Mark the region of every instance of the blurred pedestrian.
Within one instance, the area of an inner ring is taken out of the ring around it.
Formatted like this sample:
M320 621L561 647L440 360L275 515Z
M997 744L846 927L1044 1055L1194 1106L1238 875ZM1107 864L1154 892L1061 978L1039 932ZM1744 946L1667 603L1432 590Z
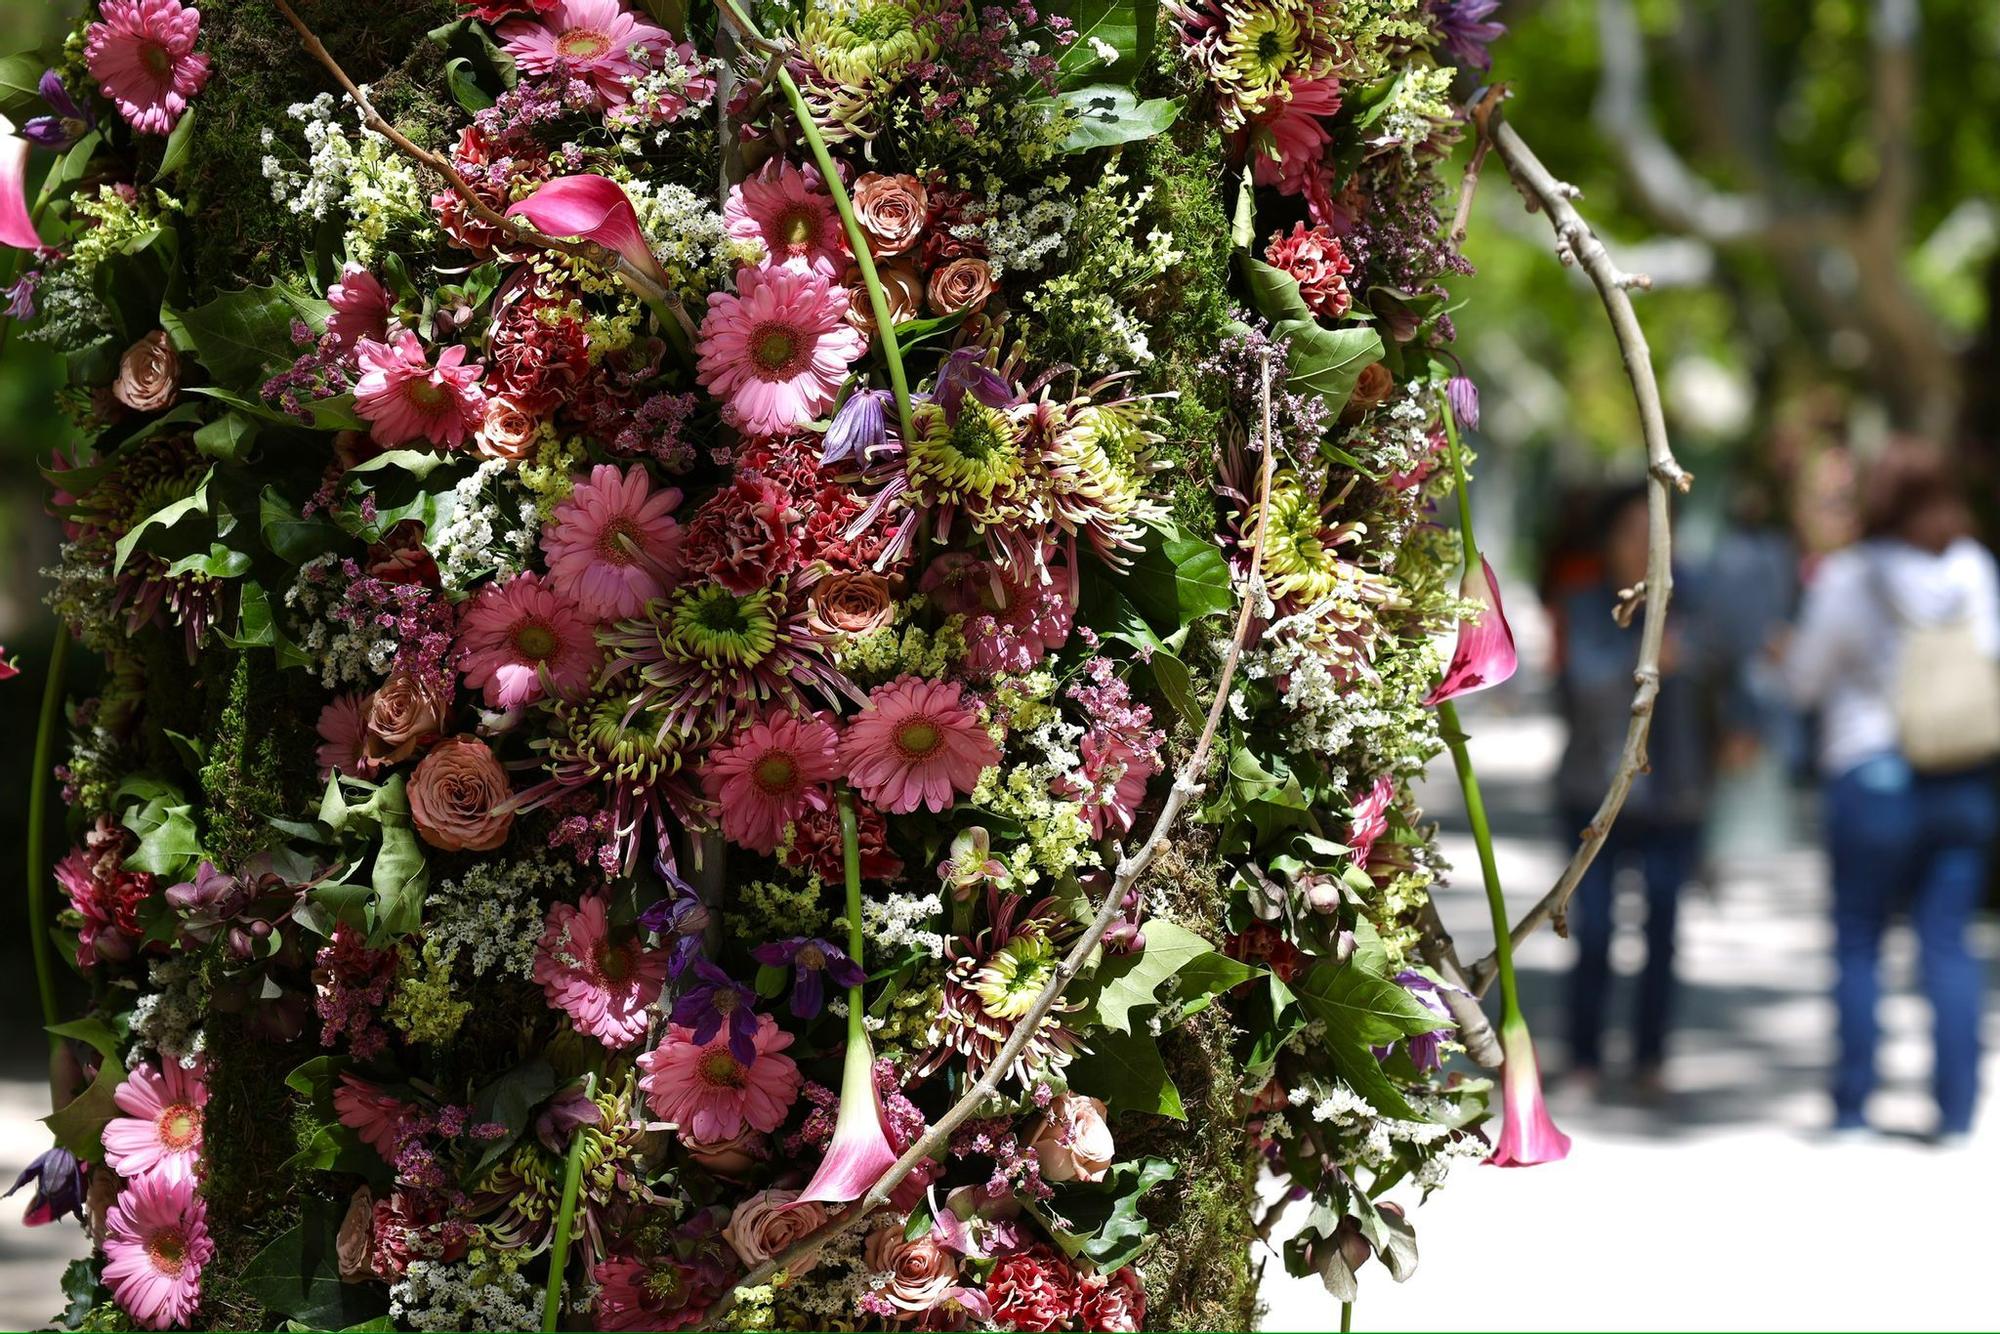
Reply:
M1578 952L1568 983L1569 1044L1573 1077L1594 1083L1600 1076L1612 984L1610 955L1619 871L1635 870L1644 889L1646 961L1638 985L1633 1030L1636 1086L1644 1096L1659 1096L1675 991L1675 950L1680 893L1694 873L1704 812L1708 767L1704 717L1698 681L1705 650L1699 626L1700 590L1677 582L1661 658L1661 682L1648 743L1650 771L1637 777L1620 817L1577 889L1569 910L1570 933ZM1558 805L1570 834L1588 824L1619 762L1631 714L1639 636L1614 619L1621 591L1643 582L1647 573L1649 524L1644 487L1619 490L1602 501L1595 530L1600 536L1601 563L1596 578L1564 595L1558 609L1566 636L1556 691L1569 736L1556 776Z
M1966 929L1984 891L1991 848L2000 820L1992 767L2000 752L2000 581L1992 554L1972 536L1972 517L1947 459L1929 447L1899 441L1870 469L1863 489L1864 539L1824 559L1808 586L1799 624L1785 656L1786 674L1797 701L1820 709L1819 769L1824 786L1826 836L1832 871L1840 1054L1832 1088L1836 1130L1864 1129L1866 1101L1875 1084L1879 945L1892 912L1907 904L1922 951L1922 980L1934 1013L1934 1086L1942 1138L1969 1133L1977 1094L1983 968L1967 948Z

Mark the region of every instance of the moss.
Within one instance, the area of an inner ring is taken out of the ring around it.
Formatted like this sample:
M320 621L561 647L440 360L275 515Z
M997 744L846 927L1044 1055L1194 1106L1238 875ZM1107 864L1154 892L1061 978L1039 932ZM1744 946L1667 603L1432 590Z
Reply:
M210 54L215 76L199 102L190 145L195 172L184 184L189 215L187 269L197 287L235 287L296 270L313 245L315 222L294 216L274 200L263 172L262 132L267 126L295 141L297 126L286 117L286 108L336 88L331 76L306 53L296 33L267 0L211 0L203 5L203 48ZM353 79L368 87L379 110L417 143L439 147L457 112L445 100L444 49L424 35L462 15L452 0L402 0L397 4L353 3L349 0L295 0L294 7Z
M317 715L313 700L301 693L303 674L280 672L268 654L220 649L209 656L208 707L204 726L196 733L206 739L207 748L199 778L204 799L205 851L220 865L234 865L271 842L268 820L304 803L311 793L300 791L301 769L288 759L311 749L314 731L307 720Z

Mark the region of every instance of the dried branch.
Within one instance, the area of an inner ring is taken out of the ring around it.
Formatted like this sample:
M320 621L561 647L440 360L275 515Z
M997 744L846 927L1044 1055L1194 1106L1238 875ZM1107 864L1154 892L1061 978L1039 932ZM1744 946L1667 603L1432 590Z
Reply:
M1581 267L1599 291L1633 389L1648 461L1649 537L1644 612L1629 725L1620 758L1601 803L1580 837L1579 845L1557 882L1509 933L1516 945L1549 920L1564 935L1566 907L1580 880L1600 850L1636 776L1646 768L1646 741L1660 681L1660 663L1671 591L1671 497L1675 491L1685 492L1693 480L1673 458L1647 340L1629 298L1634 276L1622 271L1574 206L1575 190L1552 175L1515 131L1495 114L1487 121L1487 134L1512 179L1531 207L1545 213L1556 233L1558 254ZM1497 959L1490 953L1467 973L1473 992L1482 995L1496 977Z
M364 124L402 154L442 177L471 214L513 240L537 248L556 252L614 272L644 300L665 306L684 331L692 336L694 327L679 296L614 251L593 241L552 237L494 209L473 188L447 156L418 146L383 116L286 0L269 0L298 35L305 50L334 77L362 115Z
M1495 84L1483 90L1471 108L1469 118L1476 131L1475 141L1461 183L1460 194L1449 238L1452 248L1460 247L1466 239L1471 209L1482 167L1491 148L1488 126L1490 115L1508 95L1505 85Z
M1480 1005L1458 956L1453 939L1443 923L1434 903L1427 898L1419 916L1419 950L1424 958L1454 990L1443 990L1439 992L1459 1030L1459 1037L1471 1058L1480 1065L1495 1069L1501 1064L1503 1054L1491 1022Z
M1121 906L1163 847L1186 803L1202 791L1201 777L1225 712L1237 666L1264 597L1261 564L1274 458L1270 399L1272 367L1267 351L1262 370L1262 457L1254 532L1248 553L1249 583L1217 681L1215 696L1198 740L1184 760L1152 826L1137 850L1120 858L1111 883L1092 920L990 1062L980 1079L909 1147L858 1201L747 1274L706 1311L702 1327L713 1327L727 1315L740 1291L760 1286L804 1262L888 1203L891 1194L919 1165L943 1152L956 1129L987 1103L1067 989L1085 967L1112 923L1119 917Z

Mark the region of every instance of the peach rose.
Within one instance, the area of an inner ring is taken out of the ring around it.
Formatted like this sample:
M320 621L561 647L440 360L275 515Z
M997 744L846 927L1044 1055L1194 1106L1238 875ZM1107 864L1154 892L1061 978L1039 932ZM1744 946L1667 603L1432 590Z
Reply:
M813 628L826 632L861 634L886 626L893 617L894 604L888 579L872 572L845 572L828 575L815 584L808 597L807 620Z
M165 331L155 330L131 345L124 353L111 392L118 402L135 411L150 412L165 408L175 400L180 379L180 359Z
M496 849L506 841L514 815L511 811L497 812L513 795L508 775L487 744L476 736L462 734L437 743L416 767L406 790L414 825L427 843L447 851Z
M874 1229L865 1240L863 1258L868 1269L878 1275L887 1275L887 1281L877 1294L902 1311L916 1314L933 1308L957 1280L957 1260L930 1235L915 1241L908 1240L902 1223L890 1223Z
M1342 420L1351 421L1387 400L1395 387L1394 377L1385 364L1377 361L1364 368L1357 379L1354 389L1342 413Z
M486 458L519 462L531 457L537 450L540 431L539 420L521 408L508 397L495 395L487 399L481 423L475 435L477 453Z
M933 314L941 316L976 310L983 305L994 289L995 284L990 267L985 260L973 257L959 257L932 272L928 286L928 301Z
M1105 1119L1107 1112L1106 1104L1098 1098L1066 1093L1055 1097L1028 1142L1037 1153L1043 1180L1058 1183L1072 1181L1096 1182L1102 1180L1115 1158L1114 1140Z
M441 731L446 702L434 690L409 671L396 671L366 702L363 756L376 765L392 765L402 762Z
M783 1251L824 1222L826 1218L825 1207L818 1203L795 1204L799 1191L766 1189L751 1195L736 1205L723 1236L747 1267L753 1268ZM816 1263L816 1258L791 1271L794 1278L809 1272Z
M917 270L905 263L891 262L878 265L877 273L889 305L892 323L905 323L918 317L923 303L923 280ZM853 326L872 337L877 331L873 310L857 268L849 268L845 280L851 295L847 318Z
M860 177L853 188L852 201L857 219L871 240L874 254L880 256L899 254L914 245L921 237L928 216L928 195L923 183L913 174L888 175L870 172Z
M336 1242L336 1253L339 1277L343 1283L355 1284L373 1280L374 1201L369 1188L365 1184L356 1189L338 1232Z
M684 1131L680 1134L683 1146L696 1162L711 1172L727 1178L739 1177L770 1158L765 1135L747 1127L737 1135L725 1140L703 1141L693 1138Z

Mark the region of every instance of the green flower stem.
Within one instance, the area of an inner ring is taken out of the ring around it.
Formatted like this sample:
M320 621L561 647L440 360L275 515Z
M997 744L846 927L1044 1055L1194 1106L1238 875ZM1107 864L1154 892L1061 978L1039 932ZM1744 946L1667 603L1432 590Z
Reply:
M62 704L71 639L68 628L59 624L51 653L36 733L30 789L26 851L28 926L44 1027L52 1027L61 1022L57 996L46 900L50 868L46 855L44 835L52 776L55 739ZM48 1038L54 1079L54 1064L62 1052L62 1040L51 1034Z
M839 810L843 844L849 955L857 967L863 967L862 902L858 818L853 791L844 788L839 795ZM851 1011L859 1013L862 988L858 986L849 989Z
M1468 572L1480 564L1481 554L1474 532L1469 496L1468 478L1465 469L1462 447L1454 415L1447 397L1441 400L1442 416L1447 434L1454 478L1464 565Z
M579 1125L573 1131L567 1154L560 1203L550 1255L550 1273L545 1290L542 1325L542 1331L556 1331L560 1325L565 1271L572 1241L574 1218L579 1196L586 1141L585 1128ZM593 1071L586 1076L585 1097L594 1098L597 1088L597 1073Z
M1512 954L1511 931L1485 807L1467 746L1467 735L1462 729L1453 701L1447 700L1436 705L1444 740L1452 755L1479 858L1496 939L1495 953L1502 998L1502 1024L1521 1021Z

